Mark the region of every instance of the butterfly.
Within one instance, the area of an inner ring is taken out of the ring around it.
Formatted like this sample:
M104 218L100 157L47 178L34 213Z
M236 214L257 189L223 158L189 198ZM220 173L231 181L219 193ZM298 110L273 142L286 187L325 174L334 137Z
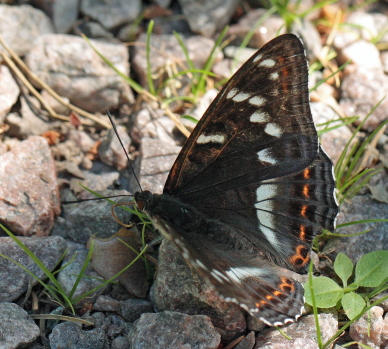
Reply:
M332 162L321 148L310 110L308 84L308 68L302 42L295 35L285 34L270 41L249 59L226 84L209 107L187 140L171 169L162 194L153 194L147 190L135 193L135 201L139 209L146 213L156 228L166 237L174 243L188 264L214 288L226 301L234 301L254 316L272 327L294 321L300 316L304 301L303 286L283 270L302 274L307 272L313 238L324 229L333 230L338 210L334 192L335 186Z

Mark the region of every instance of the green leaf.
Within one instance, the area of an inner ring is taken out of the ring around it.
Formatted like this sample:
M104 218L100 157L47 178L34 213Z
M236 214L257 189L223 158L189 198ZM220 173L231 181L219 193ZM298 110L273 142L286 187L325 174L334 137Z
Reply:
M380 251L375 251L367 254L362 257L357 264L355 270L355 278L354 282L360 286L367 287L376 287L380 285L388 276L388 250L384 250Z
M315 295L316 305L319 308L327 308L335 306L342 297L345 291L334 281L327 277L317 277L312 280L314 295ZM305 290L305 295L306 303L311 304L311 295L309 287L308 287L307 282L304 286Z
M342 307L344 310L349 319L351 320L353 319L363 311L364 311L366 304L363 298L359 295L353 292L351 292L344 295L341 301Z
M353 264L349 257L348 257L343 253L339 253L336 258L335 262L334 263L334 269L337 275L341 278L344 288L348 287L347 286L347 282L353 271Z

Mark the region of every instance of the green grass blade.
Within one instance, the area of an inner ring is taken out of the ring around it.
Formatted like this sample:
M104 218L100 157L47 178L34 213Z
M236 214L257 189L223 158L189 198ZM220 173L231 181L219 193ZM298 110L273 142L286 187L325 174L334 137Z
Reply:
M324 135L323 134L347 125L351 124L357 120L358 120L358 117L345 117L347 118L342 118L334 120L319 124L316 125L318 130L318 136ZM330 124L336 123L337 122L340 124L332 126L329 127Z
M349 161L344 162L347 153L349 148L360 129L361 129L367 120L378 107L382 102L385 98L384 96L371 110L367 115L360 123L356 129L353 133L351 137L348 141L335 167L334 171L336 175L337 183L342 183L343 181L343 174L345 169L348 165Z
M209 72L214 61L214 55L216 51L216 49L220 46L222 41L226 34L229 28L227 25L220 34L217 39L206 61L204 65L203 70ZM193 91L194 97L198 97L198 93L203 92L205 91L205 87L206 79L207 74L201 74L198 81L197 85Z
M148 87L151 94L155 96L155 90L152 77L150 55L151 47L150 43L152 31L153 30L154 22L152 19L149 23L147 30L146 41L146 53L147 73L147 77Z
M363 155L364 151L367 146L375 136L381 129L383 127L388 123L388 120L386 120L373 131L364 141L360 146L356 153L355 154L351 162L348 167L348 171L349 175L348 177L345 177L345 180L350 177L350 175L353 171L362 155Z
M162 108L163 106L167 106L172 103L176 101L188 101L190 103L194 103L195 101L193 97L187 96L175 96L168 99L163 100L162 104Z
M177 40L185 56L187 64L189 68L189 70L195 70L195 67L193 62L190 56L186 46L180 36L176 31L173 31L173 33ZM199 75L193 75L195 76L195 80L197 80L198 76Z
M72 299L77 288L81 280L84 276L86 272L86 270L90 263L91 258L93 253L94 247L93 241L92 241L86 258L78 275L69 294L69 299Z
M370 172L376 171L373 169L366 169L352 178L351 178L342 186L338 190L339 194L341 194L342 195L347 189L349 187L356 182L365 175Z
M321 85L344 69L345 67L351 63L351 60L349 60L346 62L337 69L336 71L332 73L327 77L319 81L315 86L310 89L310 92L314 91Z
M97 50L97 49L85 35L82 35L83 38L94 51L109 67L115 71L117 75L118 75L126 81L130 87L136 91L138 93L146 93L145 89L142 86L119 70L103 55Z
M343 223L337 225L337 229L349 226L362 224L369 223L377 223L388 222L388 219L365 219L367 220L362 220L354 221Z
M312 306L315 322L317 339L318 347L322 349L322 341L320 327L318 315L318 311L316 303L315 295L313 285L313 263L312 260L309 264L308 277L308 284L311 296L311 300Z

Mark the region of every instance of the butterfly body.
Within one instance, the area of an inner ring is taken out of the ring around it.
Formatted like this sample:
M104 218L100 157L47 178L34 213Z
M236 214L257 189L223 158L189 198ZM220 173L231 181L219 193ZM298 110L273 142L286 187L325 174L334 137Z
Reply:
M296 36L288 34L274 39L257 52L227 83L210 106L188 139L171 170L162 195L154 194L147 191L135 193L135 200L140 210L145 212L159 231L175 244L188 264L207 281L226 299L236 302L269 325L279 325L298 319L303 305L303 287L280 268L299 273L305 273L309 261L312 239L324 228L332 231L338 210L334 195L335 184L330 160L320 147L309 106L307 65L302 44Z

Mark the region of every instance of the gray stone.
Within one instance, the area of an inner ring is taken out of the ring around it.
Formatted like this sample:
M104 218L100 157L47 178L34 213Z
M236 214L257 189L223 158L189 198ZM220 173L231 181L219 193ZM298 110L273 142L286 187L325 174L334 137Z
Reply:
M388 223L366 223L349 226L337 229L336 233L343 234L354 234L368 229L372 230L362 235L331 239L325 247L323 253L327 254L330 260L334 260L336 255L341 252L345 254L355 263L366 253L378 250L388 250L388 235L387 233ZM337 220L337 225L342 223L370 219L386 219L388 216L388 205L371 199L370 194L365 195L357 195L350 200L345 201L341 206L341 210Z
M2 64L0 67L0 123L2 124L6 115L11 109L16 102L20 92L19 88L10 71L8 67Z
M91 169L83 172L84 179L81 183L88 188L94 191L100 192L113 188L114 181L118 180L120 175L119 171L99 161L93 161ZM85 191L80 185L80 181L77 177L70 180L70 188L76 193L81 193L81 198L88 198L90 194L85 192Z
M50 123L46 122L37 116L35 112L31 110L30 103L36 106L40 103L36 99L32 97L28 97L28 102L25 97L20 97L21 104L20 115L15 113L11 113L7 115L6 120L7 124L10 126L8 134L13 137L22 138L26 138L32 135L37 136L41 135L50 129L52 126Z
M22 269L10 260L0 257L0 301L14 301L27 291L29 284L35 285L39 282L33 278ZM23 243L50 271L54 269L62 255L66 249L66 243L63 238L55 236L56 237L18 237L19 241ZM0 237L0 253L16 261L33 273L41 280L46 279L46 275L35 263L16 243L11 237Z
M127 337L119 336L112 341L111 345L111 349L128 349L130 344L129 341L129 339Z
M76 23L79 13L79 0L69 0L65 1L57 0L42 0L37 2L33 2L33 5L46 13L52 20L57 33L65 33L69 32L72 27L76 25Z
M82 250L78 250L74 260L68 265L58 273L57 279L63 288L66 294L69 295L72 290L74 285L84 266L88 251L83 249ZM85 271L85 277L81 278L74 293L73 294L72 299L78 298L87 292L101 285L103 281L100 275L89 265ZM88 302L92 301L97 297L99 292L102 292L104 288L100 288L99 291L95 291L92 295L90 295L82 301ZM68 254L64 259L62 265L64 265L69 262L72 257L74 257L74 254ZM81 303L77 303L78 305Z
M258 26L257 25L258 21L260 21L262 16L266 14L267 10L263 9L256 9L250 11L238 21L236 25L231 26L228 32L228 36L236 38L232 42L238 46L249 32L255 27L253 35L248 45L255 48L260 48L270 40L276 37L277 34L285 34L285 28L283 19L277 15L273 15L268 18Z
M125 301L119 301L114 299L107 296L101 295L97 299L93 306L93 309L99 311L104 311L115 312L124 318L127 322L133 322L140 318L141 314L146 313L153 313L153 307L152 303L146 300L140 299L129 299Z
M192 31L207 37L211 37L218 31L224 28L226 24L228 24L238 5L239 5L239 1L235 0L214 0L210 1L190 0L179 0L179 3Z
M324 150L327 153L334 163L338 160L341 154L352 134L351 130L346 126L342 126L342 127L323 133L320 138L321 143ZM337 120L338 118L337 114L330 107L325 104L321 102L311 102L311 110L315 124L322 124L333 120Z
M14 303L2 302L4 303L0 303L0 345L1 349L14 349L23 348L35 341L39 337L40 333L39 327L35 323L30 317L28 313Z
M170 118L165 115L161 109L155 110L147 108L143 108L137 113L135 117L135 125L140 133L142 137L147 137L151 138L158 139L163 142L169 143L175 146L176 141L173 135L173 131L175 127L174 122Z
M89 38L100 39L108 39L108 41L114 38L113 34L106 29L100 24L96 22L86 20L85 22L80 24L79 26L79 30Z
M131 23L137 18L140 13L141 8L141 4L140 0L133 0L129 1L125 0L112 0L108 2L101 0L85 0L81 2L81 10L85 15L89 16L97 21L101 24L108 29L113 29L119 26L124 24Z
M79 13L79 0L68 0L64 1L58 0L51 1L49 2L52 3L52 17L57 33L67 33L72 27L75 23L78 17Z
M86 243L92 235L98 238L108 238L115 234L122 227L112 218L111 204L104 200L98 200L96 201L86 201L78 203L64 205L63 217L66 219L68 234L74 241ZM128 198L124 196L130 194L126 191L120 190L107 190L99 193L104 196L123 195L123 197L117 199L116 202L128 202ZM121 209L116 209L115 212L118 218L122 222L130 222L131 214Z
M69 115L71 110L57 100L59 99L54 98L48 91L42 89L41 94L42 97L45 101L56 113L64 115ZM65 97L61 96L61 98L64 102L69 103L70 103L69 99Z
M305 349L317 349L318 345L316 339L316 329L314 316L312 315L302 317L295 323L282 327L282 331L285 335L276 329L272 328L260 332L256 339L255 349L275 349L279 348L296 349L304 348ZM322 313L318 315L322 339L323 344L327 341L337 332L338 326L338 320L331 314ZM286 336L290 337L292 339L286 338Z
M370 113L373 107L375 107L380 100L388 94L388 76L384 74L381 69L370 69L360 66L350 74L345 76L341 85L341 96L340 105L346 115L357 115L364 117ZM386 111L388 108L388 100L386 97L377 109L373 112L364 125L364 128L371 132L386 119Z
M101 161L108 165L115 167L119 170L123 169L127 166L128 162L125 152L121 145L120 140L127 152L128 152L131 141L126 129L122 126L118 125L116 128L119 135L120 141L113 129L110 129L107 134L103 139L98 149L98 153Z
M28 5L12 6L1 4L0 7L0 35L8 46L18 55L21 56L25 55L34 45L34 40L44 34L54 33L54 29L48 17L43 12ZM0 51L5 53L5 50L1 44L0 47Z
M382 63L380 57L380 53L378 49L374 44L369 42L365 40L359 40L353 43L352 43L341 49L337 49L337 59L340 64L345 64L349 59L353 65L362 66L368 69L372 69L376 68L378 69L382 69Z
M165 182L172 166L181 148L158 140L157 139L143 138L141 148L142 158L141 167L140 182L143 190L148 190L154 193L162 193Z
M44 35L39 38L26 57L26 64L34 73L60 95L68 98L74 104L90 112L98 112L115 107L122 103L133 101L133 96L127 84L123 82L122 78L107 65L101 59L82 38L68 35ZM92 40L92 44L120 71L126 75L129 71L129 64L128 51L125 45L105 43Z
M383 318L383 314L384 312L382 308L378 306L374 306L358 320L351 324L349 332L350 337L355 341L362 344L366 347L374 349L378 349L382 348L382 344L387 340L387 333L388 321L387 317Z
M220 343L220 336L215 329L212 324L209 317L201 315L191 316L175 312L166 311L161 313L153 314L144 314L135 322L133 331L130 336L131 349L141 349L145 348L160 349L172 348L177 349L193 348L200 349L217 349Z
M54 224L55 217L60 213L59 193L57 184L55 167L51 152L46 140L42 137L32 136L27 140L20 142L14 143L11 150L1 156L0 161L1 166L0 177L0 222L4 224L14 233L20 235L31 235L44 236L49 234Z
M372 40L380 34L387 22L387 16L381 13L369 13L362 11L355 11L349 14L346 21L347 23L351 24L348 29L357 33L357 35L368 41Z
M60 324L55 327L50 335L49 334L50 345L52 349L60 349L64 348L69 349L104 349L106 340L105 334L103 330L99 328L88 331L82 330L77 324L69 322L65 322Z
M255 333L256 332L252 331L235 347L235 349L251 349L254 347L255 343Z

